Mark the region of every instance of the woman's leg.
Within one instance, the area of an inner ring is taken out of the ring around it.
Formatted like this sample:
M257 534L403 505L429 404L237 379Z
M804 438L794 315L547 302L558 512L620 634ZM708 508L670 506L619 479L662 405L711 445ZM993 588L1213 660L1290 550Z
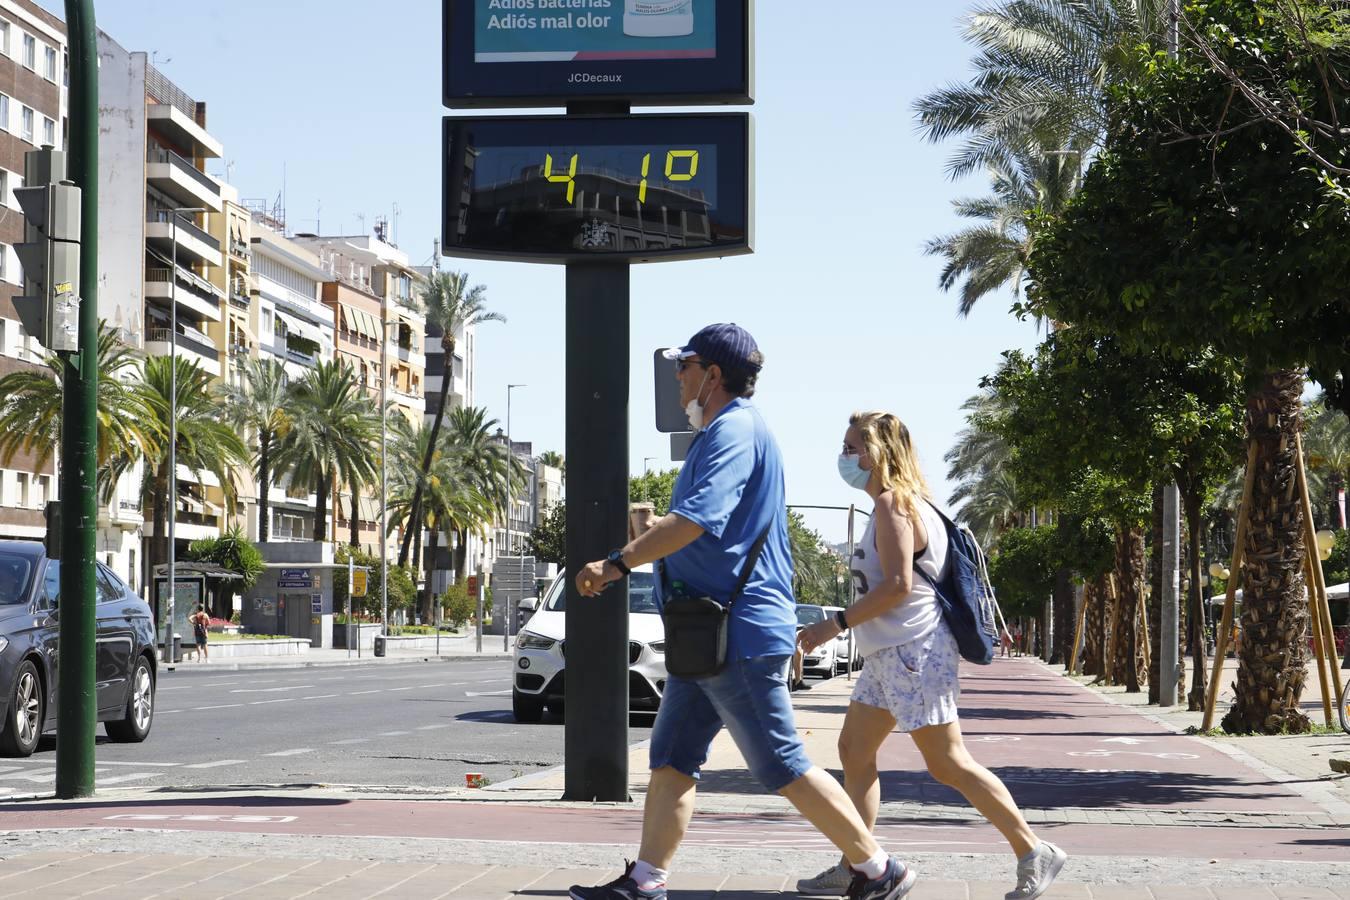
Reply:
M992 824L1001 832L1019 859L1031 852L1039 843L1004 784L992 773L973 759L965 748L958 721L942 725L927 726L909 733L923 756L929 772L939 782L957 790Z
M874 828L878 813L880 793L877 757L880 746L895 727L896 721L889 711L854 701L849 705L838 743L839 754L845 777L845 789L869 830Z

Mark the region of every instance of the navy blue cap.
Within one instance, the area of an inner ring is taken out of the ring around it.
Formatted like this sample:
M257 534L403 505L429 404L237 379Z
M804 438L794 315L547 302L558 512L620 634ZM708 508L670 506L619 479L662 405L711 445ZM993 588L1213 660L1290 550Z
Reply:
M733 323L720 323L707 326L695 334L684 346L665 350L663 355L668 359L682 359L697 355L728 370L747 370L753 372L760 371L761 365L751 361L750 356L758 351L757 344L748 331Z

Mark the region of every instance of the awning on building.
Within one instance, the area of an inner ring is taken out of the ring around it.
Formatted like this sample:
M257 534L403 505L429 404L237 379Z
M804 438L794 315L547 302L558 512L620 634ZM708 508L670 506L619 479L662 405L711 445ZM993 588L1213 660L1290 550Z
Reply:
M322 330L316 325L277 309L274 314L285 324L288 333L295 334L320 346L324 345Z
M343 318L347 325L348 330L352 331L371 339L378 339L378 324L374 317L369 313L347 304L340 304Z
M249 341L256 343L258 339L249 326L247 314L243 312L230 311L230 319Z

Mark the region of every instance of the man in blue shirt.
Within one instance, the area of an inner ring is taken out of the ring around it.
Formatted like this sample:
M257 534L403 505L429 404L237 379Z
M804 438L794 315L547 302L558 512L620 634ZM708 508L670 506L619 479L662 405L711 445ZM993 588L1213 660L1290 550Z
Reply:
M692 816L696 783L714 736L726 725L753 774L765 788L782 794L839 848L856 872L848 896L877 900L904 897L915 883L914 871L881 851L839 783L808 760L796 730L785 673L796 643L796 622L781 453L751 398L764 360L750 334L735 324L715 324L700 330L686 345L666 352L676 363L681 398L696 436L674 488L670 513L624 547L584 567L575 580L582 596L593 596L640 564L661 561L660 592L682 582L685 593L727 601L733 594L751 549L761 535L766 535L763 551L730 612L726 666L718 674L696 680L669 676L650 743L651 778L644 807L644 825L638 858L615 882L595 887L573 886L572 900L665 900L667 872Z

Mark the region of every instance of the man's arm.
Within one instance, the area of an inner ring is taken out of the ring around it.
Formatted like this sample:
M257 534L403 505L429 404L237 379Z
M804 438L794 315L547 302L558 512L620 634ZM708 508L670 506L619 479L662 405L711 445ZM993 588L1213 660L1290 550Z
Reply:
M624 564L631 568L664 558L687 546L704 534L704 528L673 512L659 519L643 534L625 546L622 551ZM620 579L623 573L604 559L586 565L576 577L577 590L584 596L596 596L609 584Z

